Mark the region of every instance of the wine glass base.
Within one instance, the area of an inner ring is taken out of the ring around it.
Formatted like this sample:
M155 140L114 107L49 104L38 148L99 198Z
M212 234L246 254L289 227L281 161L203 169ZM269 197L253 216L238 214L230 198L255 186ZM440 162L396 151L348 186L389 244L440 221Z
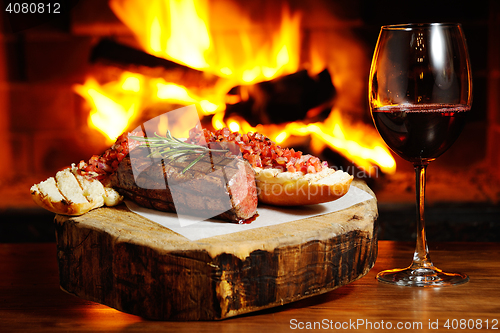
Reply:
M435 267L423 268L412 268L411 266L407 268L386 270L378 273L377 278L378 281L385 283L403 286L426 287L439 287L457 285L465 283L469 281L469 277L465 274L459 273L446 273Z

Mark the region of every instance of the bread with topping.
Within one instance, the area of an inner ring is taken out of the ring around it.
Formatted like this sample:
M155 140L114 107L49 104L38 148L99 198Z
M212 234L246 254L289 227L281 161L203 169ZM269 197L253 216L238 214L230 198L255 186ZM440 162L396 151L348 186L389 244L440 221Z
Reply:
M260 203L269 204L279 206L295 206L317 204L323 203L335 200L341 197L347 193L354 177L340 170L325 167L320 172L314 173L291 172L273 168L264 169L260 168L254 168L258 192L258 198Z

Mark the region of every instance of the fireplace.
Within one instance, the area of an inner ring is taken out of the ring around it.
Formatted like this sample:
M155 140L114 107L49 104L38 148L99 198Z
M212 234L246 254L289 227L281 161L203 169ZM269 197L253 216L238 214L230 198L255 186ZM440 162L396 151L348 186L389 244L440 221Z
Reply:
M209 58L189 60L173 52L166 64L163 57L166 47L161 36L147 45L137 36L149 36L152 30L143 21L150 17L143 4L135 9L126 1L81 0L69 12L54 20L30 29L14 32L9 22L4 21L0 54L1 103L0 108L0 190L3 214L11 219L23 212L28 224L40 212L31 201L28 191L30 185L52 175L59 169L104 150L113 139L91 122L96 95L89 94L90 90L109 99L125 114L140 100L142 106L128 123L117 129L118 133L162 112L191 103L198 103L204 114L202 121L211 127L224 126L242 130L259 130L285 145L309 151L363 179L375 190L380 203L381 221L381 238L393 239L398 237L398 227L383 221L395 220L405 223L413 219L414 182L411 166L384 148L381 160L377 161L370 155L377 145L383 145L371 123L367 101L367 80L371 57L381 25L418 21L454 21L462 23L469 46L474 79L474 101L469 123L456 144L430 167L428 188L429 212L444 221L439 230L453 223L451 216L466 216L480 210L484 217L474 217L472 228L483 230L477 238L489 235L487 239L499 240L497 224L492 224L498 211L500 173L497 169L500 134L500 47L496 41L500 39L500 5L493 0L478 3L443 1L441 10L425 13L414 10L414 4L395 1L307 1L266 1L214 0L183 3L198 5L196 13L207 21L211 42L218 47L208 52ZM188 98L145 100L147 94L161 96L159 87L170 94L169 88L181 90ZM168 13L159 2L153 12L166 17ZM420 8L436 7L432 1L419 2ZM183 18L177 25L183 27L181 33L190 34ZM137 97L134 84L142 85L143 95ZM401 8L401 15L392 14L393 8ZM179 8L178 18L188 10ZM360 154L348 154L359 148ZM191 55L200 51L188 50ZM126 101L134 95L136 100ZM199 23L191 22L189 28Z

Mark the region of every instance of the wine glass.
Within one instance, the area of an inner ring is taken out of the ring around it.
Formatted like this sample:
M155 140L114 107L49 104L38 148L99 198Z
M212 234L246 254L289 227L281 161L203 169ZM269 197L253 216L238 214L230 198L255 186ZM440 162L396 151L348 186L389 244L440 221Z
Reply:
M389 147L398 155L414 165L416 177L417 229L416 246L411 266L405 268L382 271L376 276L379 281L398 285L428 287L462 284L469 280L468 275L457 273L446 273L435 267L430 258L426 238L424 211L426 171L427 165L446 151L458 137L463 128L472 103L472 81L470 63L465 38L460 24L448 23L427 23L425 24L406 24L382 26L372 61L369 80L369 99L372 118L379 133Z

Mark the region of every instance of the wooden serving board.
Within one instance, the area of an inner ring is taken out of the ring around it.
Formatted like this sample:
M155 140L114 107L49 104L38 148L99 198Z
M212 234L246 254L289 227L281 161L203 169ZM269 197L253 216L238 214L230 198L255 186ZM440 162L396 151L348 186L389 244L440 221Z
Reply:
M101 303L125 312L156 320L216 320L280 305L327 292L358 279L366 274L374 264L377 256L377 240L376 233L377 205L375 198L338 212L267 227L194 241L189 240L128 210L124 205L112 208L100 208L78 217L57 215L55 219L60 285L63 290L78 297ZM375 195L363 182L355 181L353 185Z

